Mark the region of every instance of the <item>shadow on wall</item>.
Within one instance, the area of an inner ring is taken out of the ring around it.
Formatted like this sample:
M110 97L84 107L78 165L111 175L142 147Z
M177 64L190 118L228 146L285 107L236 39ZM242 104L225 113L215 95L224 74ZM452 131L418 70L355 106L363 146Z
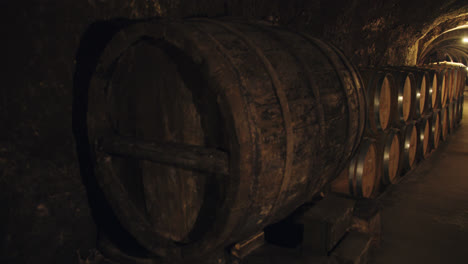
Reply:
M82 38L76 56L76 69L73 84L73 132L76 142L76 149L78 156L82 178L87 190L88 199L93 217L97 226L98 234L98 242L103 237L109 240L125 253L132 256L143 257L147 255L146 251L138 245L136 241L120 224L107 201L95 178L91 162L87 132L87 110L88 90L90 82L101 54L107 44L112 38L121 28L137 21L124 19L113 19L115 20L97 22L92 24L85 33Z

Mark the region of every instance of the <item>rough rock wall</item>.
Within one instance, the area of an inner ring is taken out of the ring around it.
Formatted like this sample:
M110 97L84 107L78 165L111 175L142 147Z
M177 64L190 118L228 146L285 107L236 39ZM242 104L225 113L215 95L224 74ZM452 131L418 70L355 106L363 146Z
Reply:
M157 16L170 17L209 16L241 16L267 20L272 23L306 30L336 45L356 64L364 65L377 64L411 64L416 61L417 41L438 22L467 11L465 1L415 1L317 0L313 1L299 0L205 0L193 1L173 0L109 1L105 0L63 1L43 0L26 3L19 1L1 1L0 8L4 22L1 26L4 67L0 89L0 202L2 210L0 221L0 263L73 263L78 261L77 251L86 256L95 246L96 230L80 170L72 128L73 86L77 51L84 33L97 21L119 18L139 19Z

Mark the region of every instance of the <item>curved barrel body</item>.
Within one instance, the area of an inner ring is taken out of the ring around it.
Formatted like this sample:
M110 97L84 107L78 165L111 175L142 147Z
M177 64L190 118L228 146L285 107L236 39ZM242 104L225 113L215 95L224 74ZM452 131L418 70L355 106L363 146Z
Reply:
M394 131L390 130L390 131L383 135L380 144L381 149L380 152L379 159L381 159L382 165L382 182L385 184L391 184L397 182L400 165L400 159L401 147L399 135Z
M397 108L397 88L392 74L384 71L371 68L361 68L360 72L366 92L367 98L367 104L368 130L371 134L375 135L382 131L389 129L394 122L394 119Z
M90 86L87 119L89 141L97 179L116 215L124 227L142 246L156 255L168 259L194 259L243 239L286 216L314 196L343 169L359 145L365 125L365 99L357 72L337 49L308 35L245 21L198 19L179 21L136 22L117 33L104 50Z
M369 139L364 139L356 154L346 167L340 174L336 180L331 185L331 190L334 192L346 194L353 197L363 198L371 198L376 190L376 186L378 186L379 170L377 147L373 140Z

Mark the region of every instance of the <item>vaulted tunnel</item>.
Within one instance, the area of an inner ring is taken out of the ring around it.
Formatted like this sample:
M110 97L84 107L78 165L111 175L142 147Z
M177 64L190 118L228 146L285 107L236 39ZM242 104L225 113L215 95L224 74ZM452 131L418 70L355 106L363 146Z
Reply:
M179 0L113 1L93 0L82 2L61 1L1 2L4 68L0 93L0 196L0 263L11 263L144 264L222 263L273 264L288 263L466 263L464 248L468 242L468 164L468 122L463 116L468 64L468 3L458 0L443 1L284 0L217 0L187 1Z

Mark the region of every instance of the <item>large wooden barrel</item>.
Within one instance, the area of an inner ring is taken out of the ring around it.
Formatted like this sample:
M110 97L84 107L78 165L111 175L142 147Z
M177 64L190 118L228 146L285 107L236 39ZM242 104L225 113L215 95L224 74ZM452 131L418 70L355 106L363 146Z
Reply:
M446 107L446 105L448 101L448 96L450 87L451 79L451 73L450 69L442 68L440 69L439 70L439 79L441 80L440 85L440 94L441 92L440 98L441 104L440 102L440 107L442 108Z
M453 79L452 86L451 101L455 101L459 98L461 94L461 90L465 80L466 76L466 67L454 66L452 69L452 73Z
M163 21L134 23L124 28L110 40L100 58L88 92L87 126L91 154L96 178L105 195L121 224L142 246L155 255L174 262L195 259L247 237L289 214L321 191L345 166L357 149L364 130L365 118L365 98L357 72L337 49L308 35L252 22L227 20L190 19L181 21Z
M467 74L465 66L460 68L458 68L458 80L456 92L455 99L461 98L459 97L462 96L464 91L466 80L466 76Z
M413 119L414 112L414 108L416 103L415 98L416 98L415 81L414 75L410 72L402 70L392 69L386 69L394 76L397 88L398 94L397 99L398 97L398 107L397 105L398 113L398 119L402 122L407 122Z
M368 114L367 112L368 122L368 129L370 133L375 135L390 128L394 120L392 120L395 115L397 103L395 80L391 74L385 71L379 70L372 68L361 68L360 73L362 77L364 86L366 91L368 107L367 106Z
M458 67L456 68L454 68L452 74L454 79L453 79L451 95L451 102L455 101L458 97L460 81L461 77L461 72Z
M439 80L437 71L433 70L429 70L429 79L428 83L430 86L429 91L429 95L431 100L431 104L429 105L431 109L436 109L439 107L440 103L440 97Z
M406 126L401 130L402 132L401 136L403 145L402 150L402 168L404 172L411 170L417 162L417 157L418 145L420 144L419 139L419 133L418 128L414 122L406 123Z
M378 168L379 166L377 156L377 148L373 140L367 139L362 142L362 143L358 151L354 157L349 163L347 167L342 171L337 179L331 183L331 191L338 193L346 194L350 196L359 198L363 197L366 198L371 198L374 193L378 177Z
M426 113L430 107L428 107L429 102L428 97L429 99L429 92L430 88L429 79L429 74L427 71L423 71L419 70L420 71L413 71L414 76L415 74L416 86L416 97L415 114L415 118L420 118L422 114Z
M380 144L379 159L381 159L382 177L382 182L387 185L391 184L396 182L398 178L400 159L401 147L399 135L395 131L391 130L382 136Z
M447 87L447 91L446 89L447 95L446 105L450 104L452 102L453 96L454 87L456 82L456 74L457 76L456 69L454 68L448 68L447 71L448 71L448 75L449 77L447 83L446 81Z

